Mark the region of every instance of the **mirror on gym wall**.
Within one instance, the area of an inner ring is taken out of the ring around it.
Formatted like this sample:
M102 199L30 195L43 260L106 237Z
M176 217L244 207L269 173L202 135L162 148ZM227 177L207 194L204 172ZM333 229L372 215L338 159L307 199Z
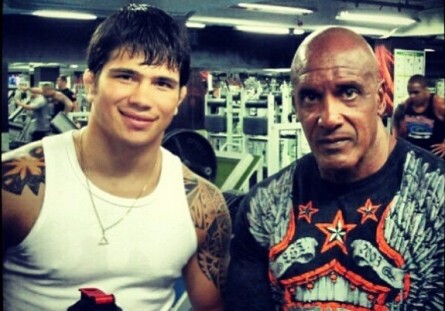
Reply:
M7 79L8 89L8 112L9 140L10 148L14 148L31 141L31 134L34 130L36 126L36 120L34 111L25 109L17 104L18 100L25 104L30 102L32 98L29 88L34 87L39 87L42 82L53 82L56 89L60 87L68 88L74 95L71 97L76 99L77 112L69 116L77 120L69 120L78 126L82 126L82 120L86 118L80 114L88 111L89 107L86 101L82 76L86 66L82 64L50 63L36 62L12 62L8 64L8 75ZM47 110L39 112L48 114L48 119L53 119L57 111L54 107L58 104L49 97L49 104ZM66 77L66 81L65 86L58 85L57 81L60 76Z

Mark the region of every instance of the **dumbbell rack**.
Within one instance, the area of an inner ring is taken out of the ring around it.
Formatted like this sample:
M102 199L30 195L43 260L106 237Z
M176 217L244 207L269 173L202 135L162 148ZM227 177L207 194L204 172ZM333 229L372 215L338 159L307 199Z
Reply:
M281 104L280 119L278 123L275 118L270 127L268 138L268 159L267 163L268 173L269 176L277 172L282 168L288 165L309 151L308 145L301 126L301 123L296 121L295 118L289 120L289 116L292 112L292 108L291 87L286 83L284 83L281 88Z
M239 116L239 110L234 107L235 105L234 96L229 90L224 98L215 98L210 95L206 95L205 100L205 127L207 131L207 137L216 151L232 151L243 152L242 138L242 134L236 130L235 119L238 118L239 122L243 122Z
M245 150L252 152L251 148L249 148L249 142L260 143L263 145L263 149L253 151L254 154L262 154L264 158L264 164L267 169L267 176L271 175L308 152L307 142L301 127L301 124L294 119L290 120L288 118L292 111L292 106L291 89L287 84L283 84L280 93L276 93L268 92L266 100L245 100L241 102L244 125L247 125L248 133L246 133L246 126L244 126L244 134ZM253 108L266 110L265 117L254 120L245 119L249 115L248 108Z
M212 145L216 152L224 151L241 153L246 152L263 158L262 163L269 176L308 152L307 143L300 125L295 119L289 120L292 110L291 87L285 82L278 91L249 95L243 88L239 94L234 94L229 90L225 91L224 97L216 98L209 94L205 99L206 136ZM240 109L236 106L235 95L239 101ZM250 113L256 110L256 116Z
M267 169L269 158L268 156L269 152L269 148L268 144L271 127L275 119L275 100L273 94L269 93L264 96L256 96L258 97L253 99L251 98L247 99L246 96L242 96L241 105L241 112L240 114L243 121L243 132L244 136L243 138L244 150L255 155L262 156L264 160L263 163ZM251 112L252 110L256 111L256 115L252 117Z

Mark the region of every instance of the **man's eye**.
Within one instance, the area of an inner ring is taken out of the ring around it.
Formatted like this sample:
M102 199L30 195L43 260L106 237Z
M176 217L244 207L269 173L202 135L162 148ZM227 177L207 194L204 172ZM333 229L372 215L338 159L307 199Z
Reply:
M157 84L158 86L163 87L171 88L172 87L170 83L163 81L158 81Z
M313 92L301 92L299 96L300 102L303 105L312 105L318 102L320 97L319 95Z
M133 78L133 76L132 75L124 74L119 74L121 75L117 75L116 77L123 80L132 80Z
M358 96L359 92L356 88L352 87L347 87L349 88L344 88L341 92L342 97L346 100L353 100Z
M163 79L160 79L155 82L155 83L158 87L163 88L173 89L175 87L175 83L171 81Z

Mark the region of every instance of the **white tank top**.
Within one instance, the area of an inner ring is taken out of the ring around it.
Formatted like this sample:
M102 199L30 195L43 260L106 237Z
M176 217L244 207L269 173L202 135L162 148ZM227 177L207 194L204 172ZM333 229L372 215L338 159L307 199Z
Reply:
M114 294L118 305L125 311L149 310L158 311L170 309L174 300L174 282L180 277L182 269L197 249L197 238L186 198L180 159L162 148L162 170L158 186L151 194L138 200L130 213L118 225L106 232L110 245L100 247L101 231L87 189L85 177L78 163L71 131L60 135L47 137L43 140L46 168L46 187L44 201L39 217L27 237L17 246L8 250L5 256L3 280L3 305L6 310L22 311L39 310L65 310L80 299L80 287L96 287L109 294ZM135 200L114 196L101 190L90 183L96 206L105 226L118 221Z

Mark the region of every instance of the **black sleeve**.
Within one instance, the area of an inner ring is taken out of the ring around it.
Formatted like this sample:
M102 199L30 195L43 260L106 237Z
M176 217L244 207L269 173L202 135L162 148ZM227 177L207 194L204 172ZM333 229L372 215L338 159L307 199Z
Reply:
M69 90L69 95L67 96L71 101L75 102L77 100L76 95L73 91Z
M227 311L271 311L275 310L274 304L272 298L270 285L268 277L268 250L257 243L249 230L249 222L247 218L248 206L248 195L241 201L233 227L234 236L231 243L231 258L228 273L225 296L225 307Z

